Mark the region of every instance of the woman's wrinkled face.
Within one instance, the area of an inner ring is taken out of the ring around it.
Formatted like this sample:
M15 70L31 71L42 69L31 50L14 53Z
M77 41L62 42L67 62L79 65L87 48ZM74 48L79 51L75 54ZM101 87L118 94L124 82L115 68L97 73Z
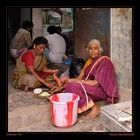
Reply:
M38 55L42 54L46 46L45 44L38 44L40 45L35 45L35 48L34 49L37 55L38 53Z
M87 48L90 56L92 58L98 57L100 55L100 51L98 46L94 43L92 45Z

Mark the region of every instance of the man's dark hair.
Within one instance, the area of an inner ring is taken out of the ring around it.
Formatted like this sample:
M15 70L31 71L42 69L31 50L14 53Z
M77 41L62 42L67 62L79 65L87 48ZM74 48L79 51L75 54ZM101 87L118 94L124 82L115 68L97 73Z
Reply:
M53 34L57 32L57 30L55 26L50 26L47 28L47 32L49 32L49 34Z
M63 29L59 26L57 26L56 29L57 29L57 33L60 34L61 34L62 30Z
M22 27L23 29L27 29L29 27L33 27L33 23L30 21L27 20L22 23Z

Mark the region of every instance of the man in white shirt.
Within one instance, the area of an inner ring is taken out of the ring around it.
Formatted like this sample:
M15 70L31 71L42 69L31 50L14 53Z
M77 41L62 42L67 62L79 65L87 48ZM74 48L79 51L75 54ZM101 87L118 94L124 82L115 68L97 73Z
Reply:
M50 62L55 63L63 63L63 58L65 54L66 50L66 43L63 37L56 33L56 27L54 26L49 26L47 29L47 30L49 33L50 34L45 37L48 41L49 46L49 50L48 48L45 48L44 52L45 56L49 59Z

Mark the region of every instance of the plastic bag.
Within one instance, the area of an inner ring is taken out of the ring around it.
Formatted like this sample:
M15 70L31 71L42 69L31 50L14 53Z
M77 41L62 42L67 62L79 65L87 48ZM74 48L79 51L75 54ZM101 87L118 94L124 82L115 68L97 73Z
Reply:
M74 78L78 77L81 72L83 67L85 63L85 61L81 58L77 58L73 59L71 64L70 67L69 72L69 76L70 78Z

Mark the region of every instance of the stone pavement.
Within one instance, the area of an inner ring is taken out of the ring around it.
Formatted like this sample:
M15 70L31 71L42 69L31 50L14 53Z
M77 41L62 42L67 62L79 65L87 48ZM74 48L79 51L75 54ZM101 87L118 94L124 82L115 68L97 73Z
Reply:
M99 117L95 120L87 120L85 119L87 118L83 117L78 118L76 124L71 127L65 128L61 128L55 127L52 123L50 111L50 105L48 100L44 99L39 99L34 97L32 92L31 91L27 92L17 89L12 88L11 74L14 68L14 65L9 65L8 70L8 132L107 132L107 130L102 125L100 122L100 118Z

